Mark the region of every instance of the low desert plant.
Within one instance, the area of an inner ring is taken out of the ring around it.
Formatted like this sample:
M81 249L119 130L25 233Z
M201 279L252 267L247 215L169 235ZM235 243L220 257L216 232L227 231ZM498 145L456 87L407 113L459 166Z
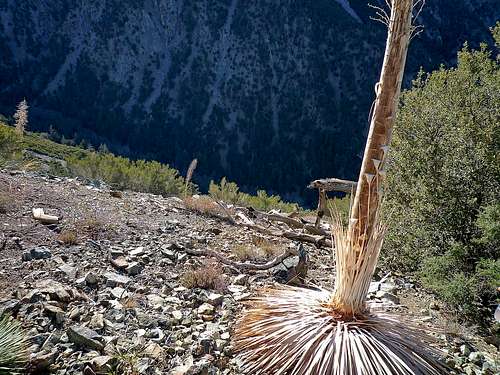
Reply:
M209 191L210 196L217 200L236 205L248 206L258 210L267 211L273 209L280 210L284 212L292 212L299 210L298 204L283 202L280 196L276 195L268 195L266 191L262 190L257 191L256 195L247 194L240 191L236 183L227 181L225 177L223 177L218 184L213 181L210 182Z
M94 180L101 180L111 185L114 189L123 190L127 189L133 191L146 192L165 196L174 195L182 195L186 190L186 186L188 191L196 191L195 186L191 183L186 184L184 179L179 175L178 171L167 165L154 161L149 161L141 160L133 161L127 158L116 156L110 153L89 152L83 157L70 157L67 162L72 174L82 177Z
M101 236L112 228L111 224L106 223L100 219L93 215L90 216L78 221L74 224L75 229L74 230L75 233L79 233L83 236L86 236L94 240L98 239Z
M20 374L28 359L28 339L21 328L19 323L11 318L5 316L0 318L0 375L5 375Z
M190 289L194 288L209 289L220 291L224 291L227 287L227 281L221 268L218 264L212 261L208 261L196 269L186 271L181 277L181 282L183 286Z
M207 196L197 196L195 197L185 197L184 202L185 206L188 210L196 212L206 216L218 218L223 219L228 219L229 217L228 212L223 208L214 200Z
M61 231L61 232L58 236L58 240L64 244L64 245L69 246L76 245L78 242L78 237L76 231L72 230L67 230L68 229Z
M272 242L268 240L261 237L254 236L252 239L252 244L241 244L233 246L231 250L234 255L236 255L239 260L244 261L265 261L282 253L282 249L278 246Z

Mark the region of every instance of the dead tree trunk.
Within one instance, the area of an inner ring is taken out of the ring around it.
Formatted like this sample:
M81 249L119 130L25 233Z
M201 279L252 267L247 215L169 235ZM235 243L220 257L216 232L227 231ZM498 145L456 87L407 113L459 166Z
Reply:
M376 99L365 150L352 209L350 224L353 235L361 249L366 239L370 238L381 201L382 191L382 185L385 175L385 163L389 148L399 97L410 37L412 30L411 22L412 16L413 0L392 0L391 13L388 26L388 35L383 65L380 79L375 87Z

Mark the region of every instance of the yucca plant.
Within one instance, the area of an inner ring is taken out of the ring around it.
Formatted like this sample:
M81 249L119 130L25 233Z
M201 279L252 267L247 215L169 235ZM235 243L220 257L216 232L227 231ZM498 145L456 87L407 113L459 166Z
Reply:
M21 373L22 370L28 359L28 340L22 329L17 321L6 316L0 318L0 375L15 374Z
M380 220L380 209L384 171L384 163L388 153L393 123L395 117L409 41L414 29L411 24L414 6L423 4L421 0L392 0L390 17L379 9L379 14L389 29L386 51L380 80L376 87L377 96L359 178L347 228L343 226L339 218L334 220L333 229L336 264L336 278L334 291L302 289L284 286L265 290L249 301L235 328L235 348L242 363L243 370L249 374L323 375L432 375L449 374L448 370L436 360L437 351L431 347L431 337L399 317L373 311L365 301L378 259L384 236L385 229Z

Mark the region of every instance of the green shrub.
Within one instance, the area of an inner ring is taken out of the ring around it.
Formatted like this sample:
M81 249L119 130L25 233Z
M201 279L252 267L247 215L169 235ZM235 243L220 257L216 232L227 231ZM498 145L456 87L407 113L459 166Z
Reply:
M486 45L482 45L480 50L474 51L465 46L459 54L457 68L442 68L430 74L420 73L411 90L403 93L393 138L387 178L387 200L384 208L389 222L389 229L382 254L383 260L387 266L406 272L416 272L424 286L435 292L452 308L463 316L485 322L481 317L484 307L495 303L496 287L500 286L498 278L498 264L500 256L500 122L500 60L493 58Z
M256 195L252 195L245 193L239 191L239 187L233 182L228 182L224 176L218 184L211 180L209 187L209 195L217 200L236 205L253 207L255 209L264 211L268 211L272 209L276 209L285 212L291 212L298 211L299 207L296 203L291 203L283 202L280 196L276 195L269 195L263 190L258 190Z
M14 159L18 159L21 146L21 141L19 136L15 133L14 129L4 124L0 123L0 166L4 165L8 162Z
M179 174L178 171L168 166L155 161L146 161L142 160L134 161L108 153L102 153L90 152L86 157L80 158L71 158L67 161L72 174L93 180L101 180L109 184L115 189L122 190L127 189L135 191L145 192L162 195L179 195L185 191L184 180ZM190 184L190 189L195 190L194 185Z

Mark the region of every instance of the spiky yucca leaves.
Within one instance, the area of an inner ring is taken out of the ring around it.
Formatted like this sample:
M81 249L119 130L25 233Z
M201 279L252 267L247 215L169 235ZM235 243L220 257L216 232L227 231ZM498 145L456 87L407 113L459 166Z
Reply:
M430 338L410 325L388 315L371 313L359 318L348 321L339 320L330 305L331 293L325 290L312 291L299 288L282 286L278 288L265 290L262 294L248 302L248 308L239 322L236 331L236 349L243 364L242 368L247 374L298 375L441 375L450 373L433 357L437 354L429 345Z
M5 316L0 318L0 375L9 374L15 374L21 371L28 358L28 340L21 328L18 322Z
M364 302L381 247L384 230L379 223L361 252L355 251L350 233L338 220L334 226L334 235L336 242L337 275L335 293L322 289L317 291L286 286L263 290L260 295L247 302L247 308L236 325L235 348L244 370L247 374L296 375L439 375L450 373L435 358L438 352L430 347L431 337L411 326L408 322L401 322L400 317L372 312Z
M369 287L375 270L382 245L386 227L381 224L377 215L376 222L369 238L365 238L364 241L357 241L352 227L348 228L344 227L338 214L334 217L333 230L333 236L335 243L336 272L335 289L332 297L330 303L334 311L343 315L345 320L363 313L366 309L365 302Z

